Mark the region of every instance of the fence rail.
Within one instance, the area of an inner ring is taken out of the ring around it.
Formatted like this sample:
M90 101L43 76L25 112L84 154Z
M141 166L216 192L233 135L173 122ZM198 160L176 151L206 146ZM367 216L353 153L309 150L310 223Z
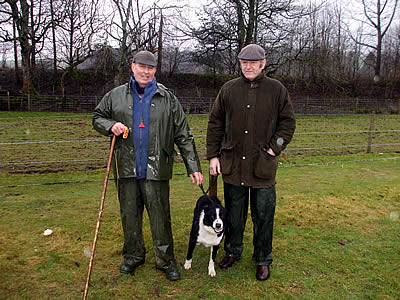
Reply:
M34 114L17 113L0 119L0 173L42 173L49 172L98 169L105 167L109 144L108 138L101 136L93 130L91 123L91 114ZM281 156L281 162L283 166L302 163L304 158L320 157L324 162L328 161L327 157L351 154L374 153L400 153L400 115L372 115L328 115L298 116L296 132L291 143ZM195 137L197 149L201 159L205 159L207 115L188 115L189 124Z
M342 99L344 98L299 98L293 97L292 100L295 112L298 114L338 114L361 113L368 113L374 111L388 113L400 113L400 99L376 99L354 98ZM2 94L0 97L0 111L38 111L61 112L92 112L97 104L101 100L101 96L56 96L50 95L46 96L40 95L23 95L13 96L9 94ZM182 106L187 114L205 114L209 112L215 99L210 97L179 97Z

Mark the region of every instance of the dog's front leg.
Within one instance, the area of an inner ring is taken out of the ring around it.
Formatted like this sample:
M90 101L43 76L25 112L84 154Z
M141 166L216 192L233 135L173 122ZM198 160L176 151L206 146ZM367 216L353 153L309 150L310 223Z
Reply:
M189 241L189 245L187 254L186 259L184 266L184 267L186 270L191 269L192 257L193 252L196 245L196 242Z
M209 276L214 277L216 276L215 266L215 262L218 249L219 249L219 245L217 245L212 247L211 248L210 259L208 268L208 272Z

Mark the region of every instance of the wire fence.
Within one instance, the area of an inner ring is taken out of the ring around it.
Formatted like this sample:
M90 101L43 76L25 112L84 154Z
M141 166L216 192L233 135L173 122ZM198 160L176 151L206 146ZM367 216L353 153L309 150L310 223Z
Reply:
M43 173L65 171L83 171L104 168L109 150L109 139L98 134L92 127L90 114L32 114L18 113L17 116L11 116L7 118L0 118L0 174L25 173ZM371 153L379 154L392 153L400 153L400 115L380 115L373 114L369 115L331 115L297 116L297 129L292 141L280 157L280 166L287 167L313 163L327 163L337 161L337 156ZM201 159L205 161L206 147L206 131L208 115L188 115L188 120L195 138L198 151Z
M347 114L376 112L389 113L400 113L400 99L379 99L357 98L313 98L309 97L303 98L298 98L294 97L292 100L295 112L298 114ZM0 111L27 111L38 112L42 111L53 112L92 112L97 104L101 100L101 96L82 96L36 95L12 95L8 92L0 93ZM195 114L205 114L209 112L215 99L211 97L178 97L186 113Z

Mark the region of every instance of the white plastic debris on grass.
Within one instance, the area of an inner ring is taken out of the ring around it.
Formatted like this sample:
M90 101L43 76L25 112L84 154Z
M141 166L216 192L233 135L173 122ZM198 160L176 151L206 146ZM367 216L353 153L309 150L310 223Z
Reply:
M390 215L390 220L395 221L397 221L399 218L399 213L397 212L391 212Z
M50 229L46 229L43 233L43 235L48 236L52 234L54 232Z
M92 253L92 250L88 248L84 248L84 256L88 258L90 258Z

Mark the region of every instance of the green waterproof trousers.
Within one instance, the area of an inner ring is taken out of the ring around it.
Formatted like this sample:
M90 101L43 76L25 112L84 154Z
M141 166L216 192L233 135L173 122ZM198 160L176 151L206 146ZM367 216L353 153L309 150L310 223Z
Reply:
M153 246L155 254L156 266L159 269L164 270L172 263L176 263L174 255L172 230L171 225L169 194L169 180L159 181L141 179L137 180L133 178L124 178L118 180L118 196L120 204L120 212L124 236L123 257L128 263L133 264L145 260L145 248L142 230L142 223L144 207L146 208L149 218L153 242Z
M250 198L251 216L253 224L253 240L254 252L253 257L257 265L269 265L273 262L271 254L272 250L273 226L276 203L276 194L275 187L267 188L257 188L237 186L224 183L224 196L225 206L228 212L230 224L225 235L224 247L226 254L239 259L243 251L243 239L248 212L249 198L249 190L250 192Z

